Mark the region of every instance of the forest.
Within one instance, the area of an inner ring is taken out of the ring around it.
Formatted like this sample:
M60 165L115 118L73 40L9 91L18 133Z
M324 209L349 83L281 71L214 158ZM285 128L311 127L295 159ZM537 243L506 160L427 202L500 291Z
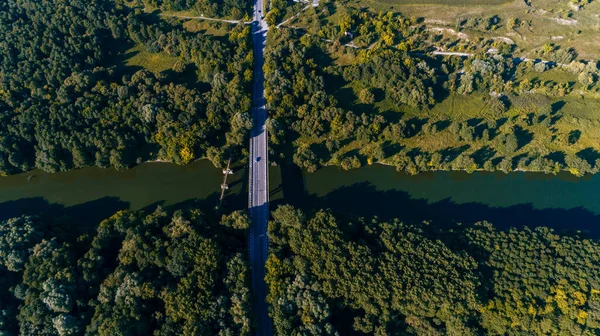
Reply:
M532 52L531 59L518 57L518 47L501 39L484 38L468 39L429 28L417 17L407 18L396 12L376 13L364 9L326 3L301 13L301 18L269 34L265 66L267 98L272 119L269 123L272 158L293 163L311 172L328 164L350 169L377 162L391 165L410 174L431 170L534 171L549 173L568 171L577 176L600 171L600 148L596 131L600 121L593 112L600 107L599 69L597 61L577 59L577 51L550 42ZM495 16L462 22L466 30L479 25L485 30L493 30L494 25L507 24ZM447 50L451 55L433 53Z
M183 164L199 158L208 158L220 166L228 156L241 152L251 124L249 115L252 54L249 27L234 27L227 37L219 38L206 34L191 33L180 26L111 0L84 1L80 0L53 1L13 0L0 3L0 174L9 174L39 168L50 172L61 171L92 165L123 169L148 160L161 160ZM125 66L126 46L140 46L152 54L176 57L177 61L169 71L153 73L145 69Z
M471 225L426 222L408 225L397 220L381 221L376 218L349 218L324 210L316 210L308 214L289 205L283 205L273 212L269 228L269 236L272 246L267 264L267 282L270 290L268 299L276 333L282 335L483 335L596 335L600 330L600 243L580 235L560 235L547 228L514 228L504 231L497 230L491 223L482 222Z
M249 287L249 266L246 249L248 218L244 212L233 212L222 217L193 208L175 210L158 207L154 212L120 211L104 221L94 230L77 230L83 223L71 223L63 218L49 218L41 216L22 216L0 222L0 333L6 335L249 335L251 328L251 295Z
M167 11L181 11L192 10L195 12L204 14L204 16L213 18L218 17L229 17L235 19L240 19L249 13L252 5L252 1L227 0L221 1L199 0L134 0L133 3L141 4L146 7L155 8Z

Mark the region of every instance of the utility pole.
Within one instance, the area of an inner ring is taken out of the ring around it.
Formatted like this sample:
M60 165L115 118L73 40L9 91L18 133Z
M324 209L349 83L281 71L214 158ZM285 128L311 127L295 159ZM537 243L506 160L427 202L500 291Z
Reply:
M222 205L223 197L224 199L225 191L230 188L229 187L227 183L228 175L233 174L233 172L230 168L231 160L232 160L231 155L228 161L226 169L223 169L224 178L223 182L221 186L221 193L219 201L219 204Z

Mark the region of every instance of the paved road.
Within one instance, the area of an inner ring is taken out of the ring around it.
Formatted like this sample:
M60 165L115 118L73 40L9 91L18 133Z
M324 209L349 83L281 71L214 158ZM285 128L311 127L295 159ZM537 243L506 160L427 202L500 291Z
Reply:
M254 313L256 317L256 334L262 336L268 336L273 335L272 323L268 314L268 309L266 301L267 289L265 281L265 265L267 258L268 247L267 228L269 215L268 202L268 165L267 136L265 124L267 118L266 101L264 93L264 74L262 69L264 62L264 50L266 42L267 25L263 18L263 0L255 0L254 19L252 25L254 49L254 78L253 101L253 127L250 140L249 185L249 206L252 223L249 240L249 247L252 275L252 284L254 296Z

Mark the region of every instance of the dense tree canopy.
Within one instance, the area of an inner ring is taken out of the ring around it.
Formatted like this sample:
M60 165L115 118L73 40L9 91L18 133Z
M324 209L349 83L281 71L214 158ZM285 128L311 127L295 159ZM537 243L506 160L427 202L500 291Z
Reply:
M558 235L545 228L498 231L490 224L485 222L470 226L439 227L432 223L409 225L398 221L382 222L374 220L336 218L331 212L322 210L309 217L290 206L282 206L273 212L273 220L269 226L269 236L274 246L269 257L267 280L270 289L269 300L277 333L282 335L363 334L390 335L416 334L423 335L469 335L544 334L595 335L600 329L600 244L588 239Z
M138 14L110 0L83 1L79 0L53 1L10 0L0 3L0 170L3 174L39 168L49 171L65 170L89 165L127 167L145 160L155 158L182 163L201 157L216 156L224 151L239 150L248 128L250 99L247 91L252 75L249 69L252 63L249 27L237 27L226 40L188 32L181 28L143 14ZM176 84L171 76L157 75L143 69L135 72L121 65L125 56L119 48L127 45L141 45L150 52L167 54L178 58L177 71L196 72L195 85Z
M220 219L194 209L170 211L159 208L152 213L132 212L120 212L101 223L95 234L82 236L74 240L67 235L54 232L55 236L43 227L44 220L26 217L12 219L0 223L0 236L3 240L0 253L0 272L3 284L0 299L0 332L9 335L18 333L24 335L79 335L83 334L104 335L248 335L251 327L250 314L249 270L245 250L245 231L250 223L245 213L235 212ZM17 240L15 233L21 233L25 239ZM57 227L59 223L47 223Z
M162 9L171 11L186 10L194 10L208 17L231 17L239 20L243 15L248 14L252 5L252 1L248 0L225 0L221 1L207 0L137 0L134 2L142 3L146 6L158 7Z

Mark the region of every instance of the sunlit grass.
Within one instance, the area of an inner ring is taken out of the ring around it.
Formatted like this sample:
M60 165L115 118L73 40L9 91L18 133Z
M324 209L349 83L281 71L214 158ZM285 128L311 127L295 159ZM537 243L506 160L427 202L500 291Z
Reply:
M126 60L126 65L136 67L134 66L139 66L144 68L155 73L159 73L171 69L178 59L175 57L167 55L163 52L153 53L148 52L143 45L138 45L128 50L127 50L126 54L132 54L132 56Z
M507 3L514 1L514 0L455 0L375 0L375 2L383 3L387 4L410 5L440 5L463 6L471 6L475 5L480 6L492 6L499 5Z
M209 21L197 20L188 20L183 23L183 27L189 30L187 31L216 36L226 36L230 32L233 27L231 24L226 24L213 22Z

